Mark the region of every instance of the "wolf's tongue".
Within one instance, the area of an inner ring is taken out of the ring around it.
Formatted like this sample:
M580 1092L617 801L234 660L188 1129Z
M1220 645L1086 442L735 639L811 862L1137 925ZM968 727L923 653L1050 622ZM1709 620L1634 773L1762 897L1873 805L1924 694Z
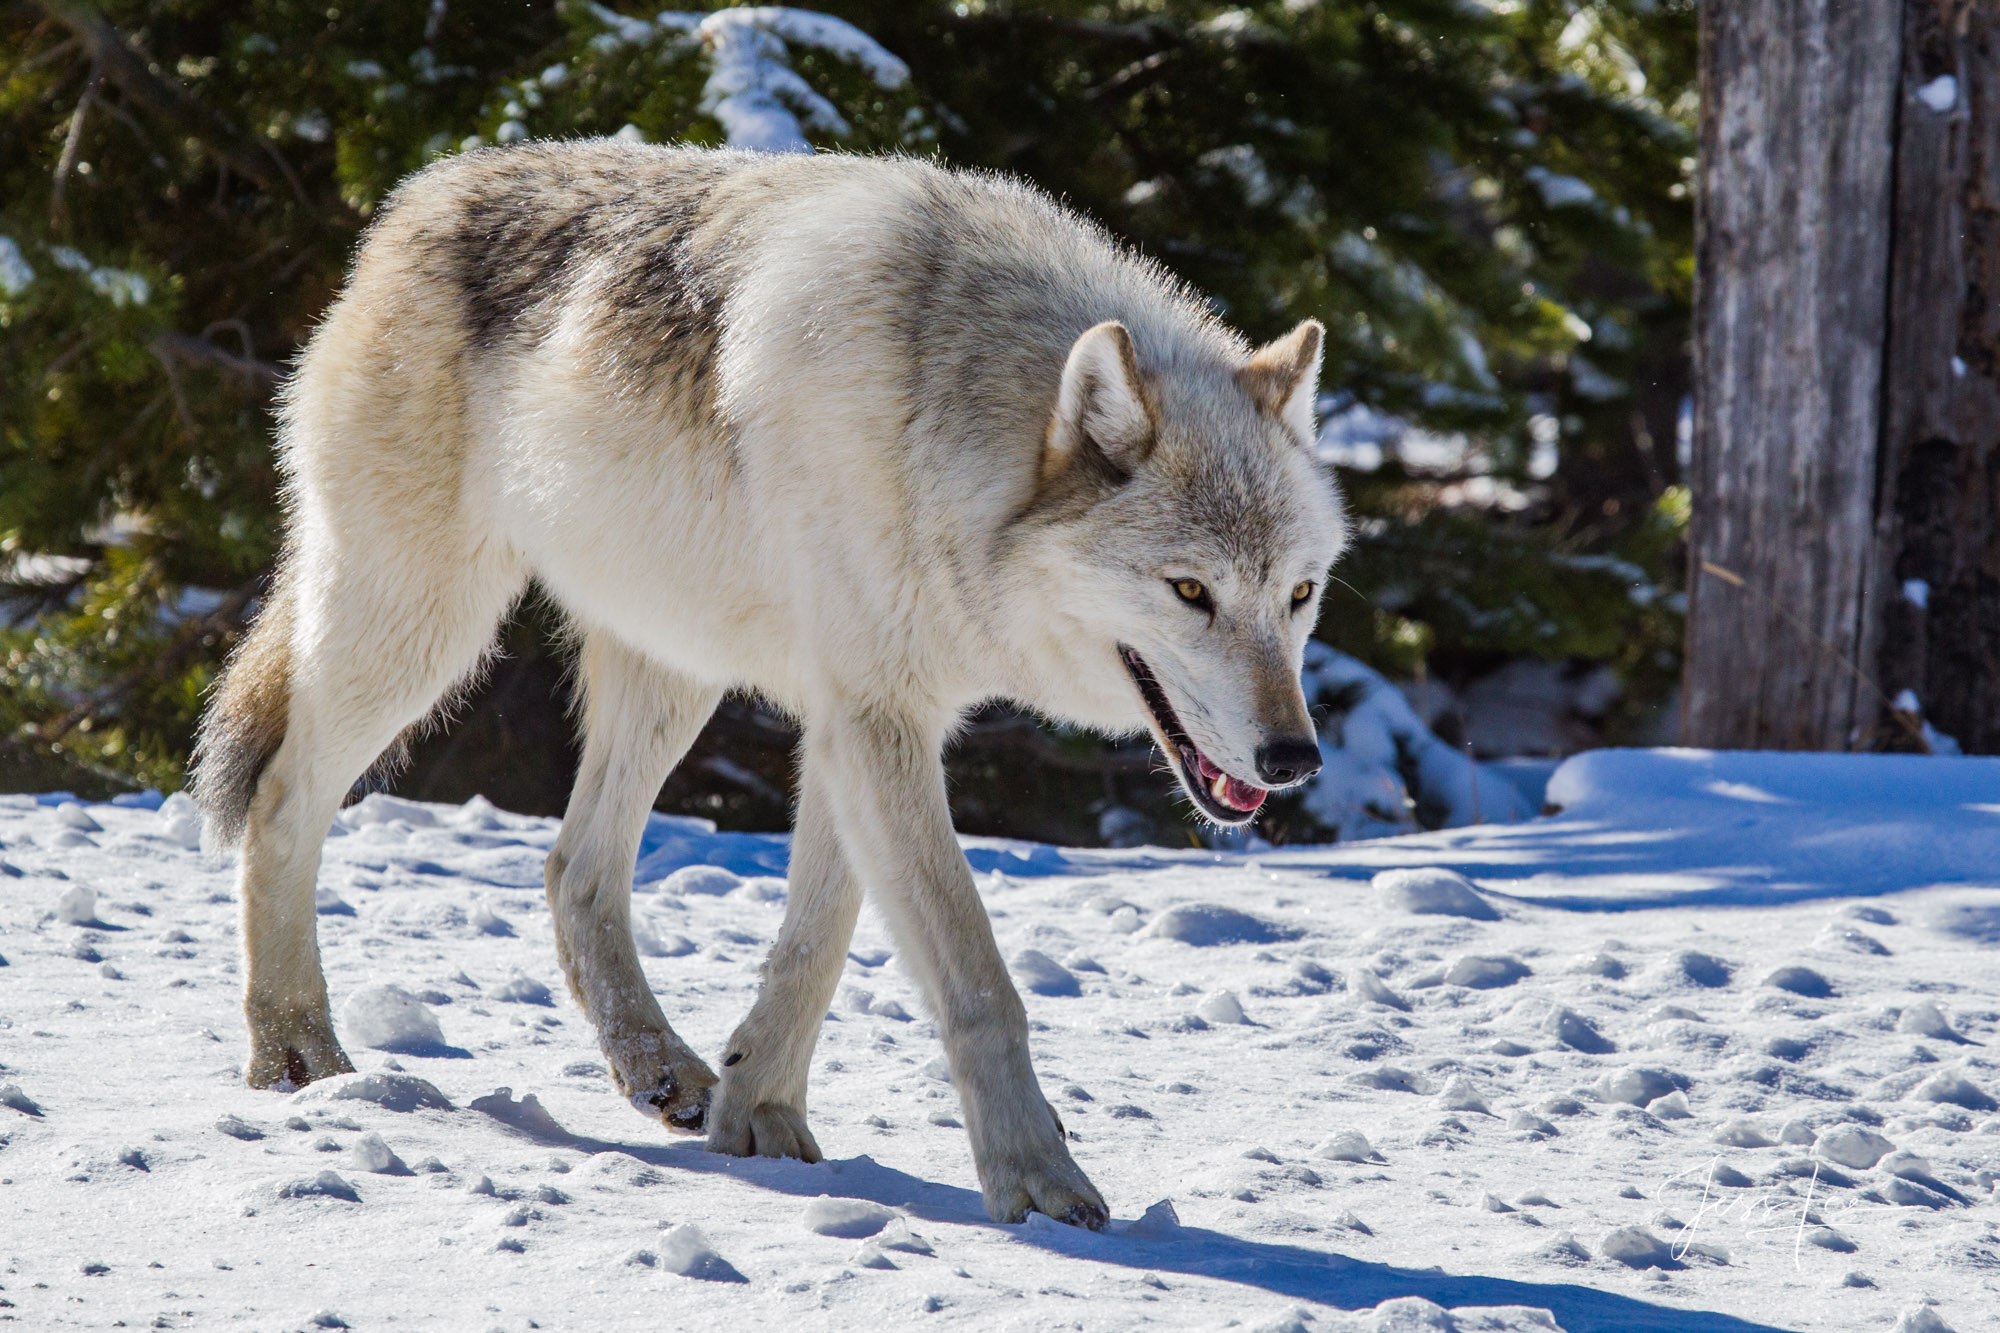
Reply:
M1267 794L1265 790L1226 775L1204 755L1195 751L1196 766L1210 794L1223 804L1240 811L1250 811L1259 808Z
M1244 811L1254 810L1260 807L1267 794L1265 790L1243 782L1230 776L1227 780L1225 803L1236 809Z

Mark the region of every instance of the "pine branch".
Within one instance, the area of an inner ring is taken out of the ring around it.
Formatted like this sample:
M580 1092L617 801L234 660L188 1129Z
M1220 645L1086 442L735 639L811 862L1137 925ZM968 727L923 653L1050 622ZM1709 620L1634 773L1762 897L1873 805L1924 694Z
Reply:
M204 339L173 332L156 334L149 346L158 360L192 366L202 366L223 371L239 378L273 386L286 375L285 367L275 363L233 353Z
M103 79L103 65L94 57L84 88L73 112L53 178L50 201L50 228L53 233L62 230L66 221L65 197L68 179L75 169L80 156L82 135L88 113L96 99L97 91Z
M156 73L147 60L86 0L37 0L43 9L74 33L102 72L103 78L121 90L124 95L183 136L196 140L220 163L268 191L275 193L289 191L309 205L305 191L274 146L260 134L240 132L225 122L177 84Z
M141 684L160 679L180 669L186 659L212 635L241 628L246 621L250 602L264 590L266 578L262 574L231 591L212 612L185 620L165 648L109 684L91 692L90 697L46 724L30 724L21 730L26 739L52 749L87 719L96 719L116 710Z

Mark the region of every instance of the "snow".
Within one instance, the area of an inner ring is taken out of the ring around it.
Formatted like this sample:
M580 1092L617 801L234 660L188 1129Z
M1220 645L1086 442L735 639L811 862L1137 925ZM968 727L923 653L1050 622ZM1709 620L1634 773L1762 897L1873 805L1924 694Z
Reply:
M883 1205L864 1200L844 1199L823 1195L807 1204L802 1219L806 1229L817 1234L853 1239L872 1238L899 1215Z
M1073 973L1040 950L1024 949L1012 958L1011 969L1021 988L1031 993L1046 996L1075 996L1081 994L1080 982Z
M340 1009L340 1030L348 1041L378 1050L421 1054L439 1050L446 1045L438 1020L420 999L396 985L376 985L355 992Z
M1443 915L1490 921L1499 919L1499 913L1481 897L1470 880L1454 871L1439 866L1383 871L1372 880L1380 906L1386 910L1422 915Z
M1546 167L1532 166L1524 173L1524 177L1535 185L1545 205L1550 208L1584 206L1595 202L1597 197L1594 190L1589 184L1577 177L1551 172Z
M1423 822L1435 828L1525 819L1533 812L1520 792L1505 776L1444 743L1425 726L1401 691L1360 661L1313 641L1308 643L1302 680L1308 705L1319 717L1323 770L1305 787L1304 808L1342 842L1413 831Z
M0 296L9 297L18 296L33 283L35 276L33 268L27 263L17 242L7 235L0 235Z
M58 267L82 274L92 290L111 301L114 306L145 304L150 298L150 283L144 276L130 271L95 264L79 250L65 246L51 246L48 252Z
M663 34L679 34L703 48L710 68L700 108L718 121L732 147L769 152L811 152L806 130L844 138L852 128L836 108L787 64L792 49L819 51L860 67L879 87L888 90L904 86L910 74L906 65L861 30L831 15L784 7L748 6L702 13L665 11L650 21L629 17L592 2L585 8L607 30L595 40L609 48L650 43Z
M1567 761L1547 783L1557 815L1317 848L1079 850L965 839L1004 957L1036 954L1072 988L1026 995L1038 1074L1115 1216L1107 1233L987 1222L936 1035L879 919L865 915L815 1057L810 1116L826 1162L720 1159L636 1116L608 1084L587 1023L559 987L540 869L557 821L375 797L342 813L320 879L353 913L317 918L336 1014L359 1071L288 1094L245 1089L231 867L171 835L177 803L78 804L99 832L78 829L61 796L0 798L0 952L0 1294L23 1327L383 1326L643 1328L658 1312L790 1326L1136 1327L1339 1330L1976 1329L2000 1296L2000 981L2000 760L1733 753L1598 751ZM653 938L691 946L645 963L679 1032L712 1057L748 1007L781 915L786 840L655 815L640 848L633 917ZM368 1046L369 1023L438 1045L384 1056ZM1791 968L1820 979L1822 995L1766 983ZM91 891L89 912L58 910L76 889Z
M1957 81L1953 75L1940 75L1918 88L1915 95L1932 113L1943 114L1952 110L1957 102Z

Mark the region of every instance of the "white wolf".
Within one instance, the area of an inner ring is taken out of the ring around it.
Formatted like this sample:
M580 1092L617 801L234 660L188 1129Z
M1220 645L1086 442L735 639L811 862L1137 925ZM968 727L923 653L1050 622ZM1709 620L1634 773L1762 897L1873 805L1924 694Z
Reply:
M532 576L564 610L579 636L587 748L546 879L562 965L624 1095L672 1129L706 1131L712 1151L819 1158L805 1115L809 1058L867 885L939 1022L989 1214L1013 1222L1030 1210L1093 1227L1108 1217L1030 1069L1027 1022L950 824L940 749L966 711L992 697L1113 734L1149 727L1199 810L1217 823L1246 822L1268 790L1304 780L1320 760L1297 676L1324 576L1347 538L1339 495L1308 447L1323 330L1313 322L1254 352L1165 275L1031 188L910 160L746 155L598 141L469 152L417 173L389 199L284 395L281 440L290 533L272 594L204 719L196 785L213 828L242 847L250 1085L297 1084L352 1069L334 1035L315 937L314 882L327 825L358 776L477 668L501 618ZM627 913L638 840L662 782L727 689L757 690L801 720L803 753L787 912L754 1007L729 1040L719 1076L671 1030L638 964Z

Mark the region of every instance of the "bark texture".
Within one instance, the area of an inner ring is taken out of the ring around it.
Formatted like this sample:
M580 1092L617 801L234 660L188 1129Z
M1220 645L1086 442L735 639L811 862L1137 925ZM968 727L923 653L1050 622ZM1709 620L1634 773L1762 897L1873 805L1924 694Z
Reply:
M1926 720L1969 752L2000 753L2000 7L1987 0L1905 0L1877 522L1863 651L1890 697L1912 691ZM1856 712L1865 715L1881 706L1872 695L1856 699Z
M1871 544L1890 235L1891 151L1901 0L1750 0L1702 7L1702 116L1697 191L1696 393L1688 656L1682 738L1696 745L1807 749L1843 749L1856 728L1851 676L1836 659L1859 646L1863 572Z
M2000 751L2000 177L2000 7L1987 0L1749 0L1703 7L1701 160L1698 180L1694 506L1683 738L1693 745L1806 749L1918 747L1916 716L1890 704L1912 690L1926 719L1971 750Z

